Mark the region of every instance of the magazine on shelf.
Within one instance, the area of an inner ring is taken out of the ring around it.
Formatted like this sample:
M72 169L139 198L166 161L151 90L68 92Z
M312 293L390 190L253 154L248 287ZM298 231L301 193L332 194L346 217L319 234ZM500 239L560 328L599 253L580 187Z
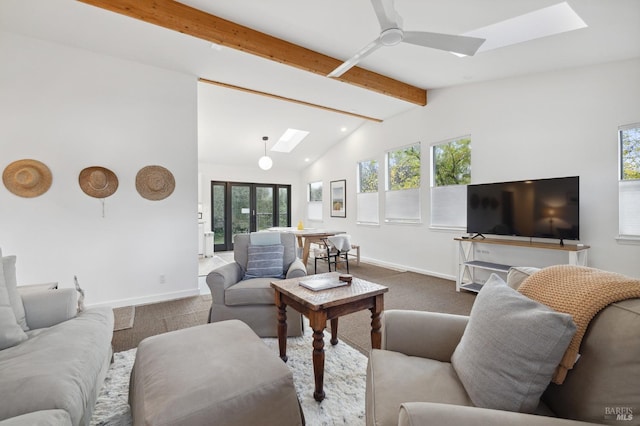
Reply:
M332 278L310 279L300 281L299 284L300 285L311 290L316 291L334 288L349 285L349 282L340 281L337 276Z

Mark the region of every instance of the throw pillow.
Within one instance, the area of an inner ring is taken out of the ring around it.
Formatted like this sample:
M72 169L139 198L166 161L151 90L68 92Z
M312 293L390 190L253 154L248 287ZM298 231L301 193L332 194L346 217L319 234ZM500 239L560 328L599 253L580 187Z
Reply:
M540 397L550 382L553 374L576 331L576 327L570 315L557 312L538 302L532 300L512 289L498 275L492 274L477 296L471 311L468 324L460 342L453 353L451 361L454 368L473 403L479 407L519 412L533 412L538 405Z
M284 247L282 244L270 245L256 245L250 244L248 247L248 255L247 268L244 279L264 277L270 277L283 278L283 267Z
M27 340L27 336L20 326L17 322L8 292L5 280L4 268L3 267L4 262L0 262L0 350L2 350L14 346L23 341Z
M511 267L508 272L506 281L508 286L516 290L517 290L524 281L527 278L536 272L540 271L540 268L534 267Z
M29 330L26 320L26 315L21 296L17 289L16 268L15 266L16 262L16 255L10 256L2 257L2 261L4 272L5 284L14 313L16 320L24 332Z
M254 232L250 234L250 244L255 245L276 245L281 244L280 232Z

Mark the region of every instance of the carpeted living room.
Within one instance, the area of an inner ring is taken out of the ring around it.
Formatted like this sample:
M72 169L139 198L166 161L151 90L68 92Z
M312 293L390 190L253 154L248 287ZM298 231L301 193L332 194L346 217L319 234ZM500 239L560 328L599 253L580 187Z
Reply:
M207 0L1 0L0 5L0 381L0 426L163 425L367 425L640 425L640 78L640 3L636 0L372 0L301 2L293 0L212 2Z
M509 416L509 411L523 411L522 407L506 408L503 404L519 386L485 400L495 390L480 388L481 396L475 395L478 378L468 379L463 347L471 346L473 378L480 368L498 375L511 374L502 365L515 357L524 357L519 368L532 364L536 375L540 374L537 364L541 356L557 345L548 378L537 384L533 381L526 386L537 387L553 405L554 383L562 383L567 374L572 378L585 374L580 365L575 373L573 362L567 365L563 378L558 380L551 373L566 364L555 365L577 331L574 322L582 327L581 334L588 327L594 335L611 335L611 327L629 320L636 324L640 319L640 280L621 275L579 266L559 265L546 268L510 268L505 281L494 274L484 283L479 304L473 310L476 292L465 291L457 292L455 282L409 271L394 270L370 264L352 262L347 275L345 265L336 263L333 274L348 277L356 283L373 282L386 287L384 344L374 343L374 308L339 317L337 341L333 341L333 324L326 323L319 330L303 318L304 332L298 337L288 337L286 364L291 374L303 423L309 425L335 425L394 424L395 414L374 413L368 398L378 399L393 382L379 376L386 373L368 357L398 350L411 354L413 350L391 342L399 326L394 324L408 314L409 321L399 328L417 327L415 338L423 338L419 333L430 335L431 344L439 347L441 338L451 339L452 328L441 337L420 321L456 323L467 317L469 321L451 357L451 364L463 382L473 380L466 386L476 405L501 407L505 410L488 414L487 424L510 424L521 420L539 424L551 424L551 418L538 417L534 420ZM112 345L115 353L91 420L92 425L132 425L130 385L134 380L133 368L139 343L152 336L198 328L208 323L213 308L211 294L153 304L114 309L115 321ZM235 263L233 251L200 259L201 272L214 265L208 283L213 291L216 272ZM322 396L318 398L316 354L318 347L314 329L324 333L322 352L323 375ZM538 353L537 345L519 343L513 348L506 342L521 339L532 331L529 323L536 324L530 338L555 342ZM278 337L262 337L262 341L273 359L282 354ZM311 259L305 270L317 272L310 277L323 280L331 273ZM628 419L635 406L633 402L620 414L602 416L603 421ZM592 312L605 311L591 321L583 319L584 305L590 304L597 300ZM491 340L494 354L489 361L477 361L487 349L485 339ZM582 362L587 371L594 355L583 347L580 352L588 358ZM404 409L417 419L423 418L406 404L401 404L400 424ZM637 330L627 329L622 340L637 339ZM548 317L552 312L564 326L547 324ZM572 298L565 290L576 291L577 286L588 290ZM406 387L401 394L414 387L411 379L399 379ZM438 401L445 396L435 398L422 394L417 400ZM581 416L594 416L593 410L573 411ZM557 312L537 303L540 298L549 306L560 306ZM371 391L375 379L381 381L383 389ZM468 418L464 413L450 424L459 424ZM231 342L213 341L224 350ZM562 336L563 343L556 343L558 327ZM472 333L477 336L475 345L468 336ZM599 317L617 318L613 323ZM598 341L598 337L586 337L587 341ZM567 386L572 395L576 393L571 384ZM539 404L539 395L533 399L534 406ZM557 305L557 295L563 295L562 301ZM414 316L421 313L426 316L424 320ZM186 342L200 346L200 340ZM430 380L441 381L436 373ZM162 348L169 350L169 339ZM607 348L595 351L611 353ZM318 294L332 289L312 292ZM622 319L630 313L632 318Z
M340 317L338 333L340 343L334 346L329 343L329 334L325 332L325 388L327 397L321 404L313 399L313 368L311 357L311 330L307 322L304 336L288 338L288 365L293 372L293 378L307 425L365 425L365 406L364 402L367 356L371 349L370 330L370 314L367 310ZM116 325L113 337L114 358L115 362L106 378L104 388L98 399L91 424L130 425L130 409L128 403L129 377L135 356L135 349L140 341L149 336L207 323L211 301L210 294L185 299L133 307L114 308ZM468 315L475 298L474 293L455 293L455 287L451 281L406 271L393 270L365 263L350 265L350 271L354 276L390 287L385 299L385 309L410 309ZM201 264L222 264L233 257L227 253L215 254L215 260L201 258ZM278 338L262 338L264 342L274 354L278 353ZM309 261L308 269L313 270L313 262ZM319 273L328 271L325 265Z

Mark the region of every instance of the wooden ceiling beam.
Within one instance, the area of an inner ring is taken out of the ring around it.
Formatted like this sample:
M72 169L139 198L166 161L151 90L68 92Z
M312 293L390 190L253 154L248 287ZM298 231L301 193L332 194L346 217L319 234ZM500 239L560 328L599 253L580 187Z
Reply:
M256 95L259 95L270 98L306 106L320 109L331 112L338 113L358 118L380 123L384 120L373 117L362 115L321 105L282 96L247 88L202 78L199 78L199 81L205 83L239 91Z
M78 1L140 20L238 50L295 67L306 71L325 76L342 63L342 61L207 13L173 0L78 0ZM336 79L356 86L422 106L426 104L426 90L419 88L362 68L355 67Z

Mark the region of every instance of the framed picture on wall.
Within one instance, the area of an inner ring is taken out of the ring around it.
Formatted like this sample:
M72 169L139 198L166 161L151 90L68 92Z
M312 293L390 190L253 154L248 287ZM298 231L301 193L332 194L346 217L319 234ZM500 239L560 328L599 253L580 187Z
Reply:
M330 182L331 206L331 217L339 217L346 218L346 180L339 180Z

